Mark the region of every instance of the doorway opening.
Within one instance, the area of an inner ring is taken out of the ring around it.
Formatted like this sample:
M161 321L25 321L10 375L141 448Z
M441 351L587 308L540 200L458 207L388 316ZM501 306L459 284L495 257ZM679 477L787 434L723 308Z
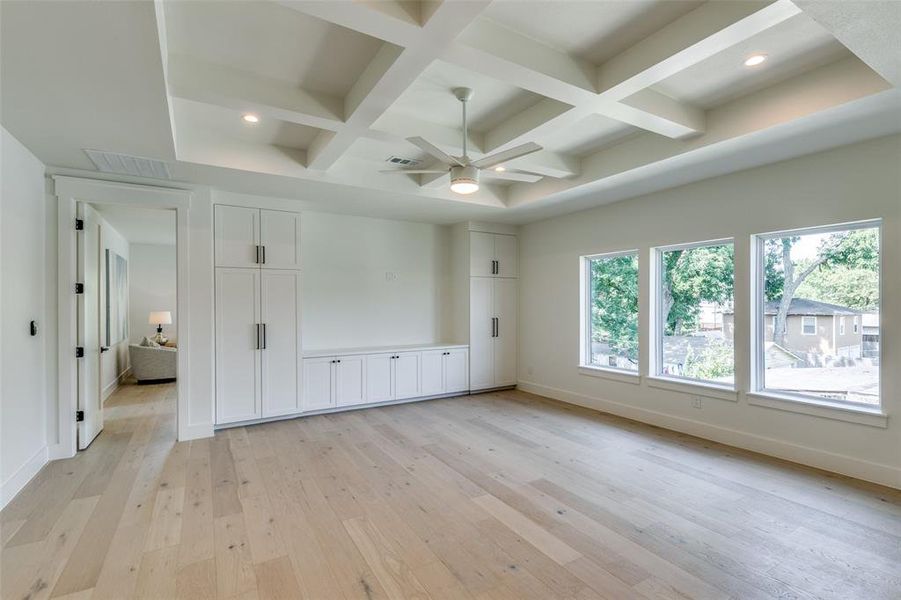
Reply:
M79 278L77 293L77 330L81 355L77 364L77 448L82 451L101 438L101 445L124 443L130 433L150 427L153 441L176 441L178 360L177 253L177 210L77 201L76 214L81 229L77 241L77 267ZM103 438L103 431L111 432Z

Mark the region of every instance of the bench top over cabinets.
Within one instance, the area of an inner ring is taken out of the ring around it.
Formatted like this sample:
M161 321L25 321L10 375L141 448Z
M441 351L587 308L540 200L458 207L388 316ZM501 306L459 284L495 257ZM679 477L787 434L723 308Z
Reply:
M303 350L303 358L330 357L352 355L362 355L397 352L410 352L468 348L468 344L441 343L383 346L350 348Z

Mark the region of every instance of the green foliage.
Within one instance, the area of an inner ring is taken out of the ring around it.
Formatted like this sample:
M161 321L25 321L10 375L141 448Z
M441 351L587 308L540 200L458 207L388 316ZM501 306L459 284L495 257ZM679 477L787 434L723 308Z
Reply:
M608 343L613 354L626 357L633 362L638 359L638 261L636 256L623 256L619 257L593 259L590 264L591 276L591 299L592 341Z
M689 348L684 369L685 376L699 379L712 380L734 376L734 354L732 345L720 342L713 341L700 351L696 352L691 348Z
M734 247L732 243L720 245L670 251L663 253L664 281L664 295L666 303L668 296L670 305L666 322L666 335L677 335L696 330L701 302L708 301L723 304L732 299L734 278Z
M846 266L841 265L828 268L822 268L815 271L799 286L795 296L826 302L864 311L876 310L878 308L879 294L878 276L877 272L871 270Z

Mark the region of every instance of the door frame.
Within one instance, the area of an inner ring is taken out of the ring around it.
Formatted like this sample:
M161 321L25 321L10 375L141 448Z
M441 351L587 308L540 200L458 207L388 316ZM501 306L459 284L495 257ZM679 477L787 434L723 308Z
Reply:
M178 441L195 437L189 430L188 414L190 381L189 360L190 337L189 286L189 213L193 191L188 189L166 188L66 176L53 176L58 206L58 237L57 242L58 272L58 410L56 427L59 441L50 447L50 459L69 458L77 453L77 443L75 414L77 409L77 360L74 355L77 344L77 304L74 300L74 285L77 280L77 233L75 229L76 209L77 202L175 210L176 214L177 297L178 331L179 346L177 356L177 421Z

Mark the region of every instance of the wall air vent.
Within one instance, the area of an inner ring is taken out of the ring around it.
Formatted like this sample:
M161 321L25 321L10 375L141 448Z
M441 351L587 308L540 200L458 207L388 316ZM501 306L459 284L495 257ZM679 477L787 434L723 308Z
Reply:
M396 156L392 156L385 160L391 164L402 167L415 167L420 165L422 161L415 159L405 158Z
M83 149L99 171L109 173L159 179L172 179L167 163L158 160L90 149Z

